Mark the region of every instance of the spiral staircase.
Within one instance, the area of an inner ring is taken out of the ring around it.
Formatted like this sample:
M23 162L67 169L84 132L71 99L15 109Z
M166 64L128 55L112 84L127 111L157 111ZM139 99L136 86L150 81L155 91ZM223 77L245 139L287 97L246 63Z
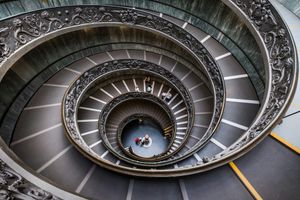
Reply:
M300 135L286 136L281 133L289 130L293 121L297 121L299 95L296 89L298 78L298 64L296 47L300 40L294 39L280 12L288 12L274 1L212 0L190 1L147 0L141 1L68 1L62 0L28 1L17 0L13 1L0 1L0 83L1 103L0 140L1 148L0 199L184 199L299 199L300 174L299 143ZM162 134L154 136L150 134L151 142L149 146L134 144L132 135L125 132L126 127L134 121L141 125L151 120ZM145 151L156 152L144 157Z

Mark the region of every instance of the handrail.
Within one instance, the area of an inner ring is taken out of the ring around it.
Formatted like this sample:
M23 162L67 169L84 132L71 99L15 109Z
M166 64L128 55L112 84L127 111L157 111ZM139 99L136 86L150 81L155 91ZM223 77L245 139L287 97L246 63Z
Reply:
M288 28L276 10L268 0L259 2L260 1L237 0L233 1L224 0L222 1L234 10L242 18L245 23L253 33L262 51L268 77L268 81L266 87L267 91L263 102L258 114L246 132L242 137L223 152L213 157L208 163L214 163L222 159L237 158L238 153L244 153L254 147L254 141L261 141L281 119L291 101L294 94L297 82L298 66L298 60L296 52L295 45Z
M11 112L12 109L15 116L14 120L19 116L25 105L29 100L31 96L26 95L26 100L22 96L23 105L20 105L20 103L14 103L17 101L18 97L23 95L24 90L28 87L30 87L33 93L38 88L42 85L33 84L36 86L34 88L29 84L41 78L41 76L50 78L53 74L60 70L64 67L78 60L74 60L68 63L64 60L63 65L59 65L55 70L51 71L51 73L47 73L47 71L52 68L51 66L56 65L63 60L76 53L81 52L85 52L84 55L87 56L91 56L96 54L105 52L105 47L103 51L98 49L99 46L106 47L110 45L134 45L132 44L141 45L137 49L135 45L135 48L133 49L141 51L141 46L155 48L155 50L151 49L152 50L146 50L146 52L152 52L158 54L157 50L162 55L170 58L170 54L176 56L176 60L187 67L192 70L196 67L189 61L181 55L175 53L165 48L153 45L134 42L135 43L129 42L119 42L117 43L107 43L100 45L94 45L71 53L55 61L46 67L47 69L37 73L24 87L21 87L15 98L11 102L7 107L6 111L3 111L4 115L0 119L0 123L3 127L3 122L5 125L5 121L8 117L10 122L9 122L12 126L9 130L5 129L5 131L0 132L3 140L8 144L9 144L12 138L12 131L15 126L16 120L13 124L11 116L7 117ZM197 74L201 79L206 80L202 72L198 69ZM123 47L119 47L116 49L112 49L112 51L124 49ZM132 47L126 49L130 51ZM47 76L46 77L45 73L46 72ZM13 106L17 106L18 110L17 108ZM208 86L209 89L209 85Z
M53 8L19 15L0 22L0 26L3 27L1 40L3 45L3 50L0 54L0 79L2 79L5 73L13 63L30 49L50 38L55 37L61 34L85 27L112 26L118 26L122 25L157 32L174 41L192 54L200 65L199 67L203 66L203 70L209 78L214 91L215 106L214 119L217 119L212 123L218 125L223 111L223 105L225 101L225 87L223 77L217 64L214 59L200 42L185 30L169 21L151 14L132 9L126 9L118 7L106 6L72 6L66 7ZM215 132L214 128L211 132Z
M260 2L256 1L246 1L240 0L234 1L223 1L242 17L257 40L261 48L266 68L268 79L266 87L267 91L258 114L248 130L241 138L227 149L211 158L206 159L205 163L199 163L195 166L185 169L181 169L171 170L178 175L190 174L210 169L226 163L240 156L254 147L255 143L260 141L267 135L270 130L281 118L290 102L294 92L297 80L295 76L297 73L297 56L295 53L295 47L288 29L276 11L268 1L264 1ZM166 173L161 170L156 170L157 176L162 176Z
M298 61L294 44L287 27L279 16L277 12L267 0L259 1L237 0L233 1L227 0L222 1L227 5L242 18L244 22L255 37L261 49L265 64L268 78L266 87L267 91L263 102L258 114L249 129L240 140L231 146L225 151L204 163L199 164L186 169L182 168L174 169L168 171L160 170L149 171L145 170L129 168L121 166L112 170L119 171L126 169L128 174L144 176L169 176L170 174L178 176L186 175L208 170L224 164L240 156L254 147L254 145L265 137L270 130L281 118L288 106L294 93L297 81L296 76L298 71L297 68ZM125 21L120 23L132 24L136 24L139 15L135 15L133 10L124 13ZM22 31L21 27L25 24L21 21L14 21L14 28L19 31L14 32L17 36ZM6 63L11 54L7 51L3 51L1 58L4 58ZM34 39L38 37L32 37L26 33L25 36ZM6 42L8 37L5 37L3 41ZM3 26L5 31L11 32ZM8 45L4 50L10 49ZM22 42L24 38L18 38ZM44 20L50 19L45 16ZM13 62L10 58L9 62ZM30 34L36 34L35 32Z
M156 159L138 159L138 160L142 161L137 163L136 160L132 160L127 158L120 155L116 152L114 150L111 146L106 136L106 125L110 115L116 107L125 102L128 101L137 99L142 100L150 101L154 103L158 106L162 108L162 109L167 115L169 119L172 124L175 124L175 118L173 114L167 104L157 97L151 94L144 92L128 92L113 99L108 103L105 106L102 110L99 117L99 131L102 136L103 140L104 138L104 143L107 148L110 149L113 154L121 159L131 163L146 166L147 162L156 161L168 158L175 154L177 151L167 155L166 153L167 153L175 139L175 135L171 138L171 142L166 151L166 152L161 153L166 155L161 155L161 157ZM119 126L116 137L119 139L120 135L121 136L120 132L121 128ZM188 138L189 133L187 131L186 136L187 134L186 138ZM148 116L154 119L155 119L154 115L153 116ZM176 125L173 130L176 131ZM121 122L122 125L125 122ZM158 122L161 126L160 122Z
M194 107L191 95L182 84L172 73L165 69L147 61L131 59L122 59L124 60L109 61L96 66L83 73L83 75L79 76L67 90L63 99L62 109L63 115L63 121L68 133L67 136L79 149L93 157L96 162L100 164L102 162L98 155L87 146L79 133L76 120L77 113L77 109L80 104L81 100L88 89L94 85L94 83L107 76L112 76L114 73L119 72L125 73L126 71L144 72L160 78L170 84L180 95L184 102L188 116L187 130L181 145L171 154L173 154L179 151L187 140L193 125L194 113ZM147 99L161 100L154 96L147 93L136 93L126 93L115 98L119 101L110 100L115 104L118 104L125 97L131 98L134 94L137 98L148 95ZM108 103L101 112L99 120L99 130L104 130L106 117L110 112L110 111L115 105ZM165 160L163 161L158 161L154 163L149 163L138 161L135 163L146 166L155 166L159 164L167 165L170 160ZM213 133L208 130L206 135L210 135ZM110 148L108 144L106 148ZM172 161L175 162L174 158ZM123 158L128 160L128 158Z
M82 200L87 199L77 194L70 192L65 188L47 180L39 174L27 166L22 163L13 152L9 149L0 137L0 164L1 192L1 198L6 199L50 199L54 200L67 199Z

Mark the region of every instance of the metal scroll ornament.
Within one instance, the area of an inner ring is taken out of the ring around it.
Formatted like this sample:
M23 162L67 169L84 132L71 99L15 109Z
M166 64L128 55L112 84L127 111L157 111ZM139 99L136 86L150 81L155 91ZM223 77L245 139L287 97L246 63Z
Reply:
M17 199L38 200L57 200L61 199L55 196L54 196L48 192L45 191L34 185L25 179L20 175L17 173L1 160L0 161L0 199L11 200Z
M38 11L27 14L20 15L14 18L8 19L0 22L0 66L9 57L20 48L29 44L33 41L43 37L53 32L59 32L60 30L69 28L80 25L97 24L106 24L119 23L125 25L142 27L160 32L165 34L179 42L188 49L193 52L204 67L204 69L209 77L215 91L215 115L213 123L215 126L219 123L222 111L225 93L224 85L221 73L213 58L201 43L185 30L169 21L160 17L138 10L118 7L106 6L108 7L98 6L81 6L79 7L65 7L53 8L41 11Z
M265 0L255 0L251 1L245 0L235 0L234 3L248 18L251 23L258 32L263 40L265 48L266 47L269 60L269 70L271 82L267 91L270 96L265 103L265 108L262 112L262 114L258 120L249 129L240 140L231 146L224 152L213 157L211 161L217 160L226 155L231 154L248 144L255 138L262 135L261 133L266 133L267 129L271 127L276 121L278 121L288 103L295 86L295 77L297 74L297 65L296 67L297 59L294 50L294 45L286 26L278 14L269 1Z
M153 29L172 37L194 53L202 63L214 86L216 103L215 106L215 119L220 119L225 95L224 86L221 73L211 56L203 46L191 35L183 29L164 19L141 11L131 9L114 7L80 6L82 7L67 7L55 8L42 11L37 11L33 13L20 15L14 18L4 20L0 22L0 64L14 54L19 48L28 44L34 40L61 29L79 25L116 22L132 26L137 25L141 27ZM297 66L297 60L294 45L287 28L281 18L271 4L266 0L222 0L229 5L234 7L251 22L254 28L262 39L262 44L266 49L269 75L270 84L267 89L268 97L261 107L263 108L255 122L241 139L219 155L209 159L205 159L205 166L209 165L214 166L212 162L217 163L215 167L228 161L223 157L229 156L236 157L239 151L245 150L245 147L263 134L280 118L287 106L296 84ZM76 104L76 100L80 93L75 93L82 90L81 85L85 83L88 79L93 79L94 74L84 74L82 79L78 80L78 86L71 89L74 95L65 97L70 104L66 106L66 113L68 127L71 131L71 135L76 130L75 121L71 117L77 109L70 105ZM193 168L196 168L200 171L203 166L201 163ZM99 70L105 71L106 65ZM73 135L74 139L79 136ZM184 170L179 168L177 171ZM217 124L218 120L213 123Z
M121 159L133 164L138 164L146 167L150 160L150 162L156 161L163 160L170 157L176 153L176 150L172 153L166 154L170 149L158 156L153 159L142 159L137 163L137 159L130 159L126 156L121 155L113 148L108 139L107 134L106 127L107 121L110 115L114 108L115 108L120 104L126 101L135 99L151 101L160 107L165 113L168 117L170 122L168 123L174 125L174 131L176 131L176 121L174 116L168 105L164 101L153 95L145 92L128 92L117 97L112 100L104 106L99 117L99 131L106 147L106 148L110 150L113 154ZM118 134L115 135L116 139L121 135L120 128L118 128ZM169 149L174 141L175 137L172 137L169 147ZM187 138L189 137L189 133L187 132L185 137ZM123 127L121 124L115 124L119 127ZM180 148L184 143L183 141L178 148ZM138 114L138 113L131 117L135 118ZM190 121L193 116L190 116L189 119ZM152 118L155 116L148 116ZM152 166L156 164L152 163ZM192 114L191 112L187 114ZM187 124L191 125L192 123Z
M0 28L0 62L2 62L5 58L9 56L10 52L10 50L6 40L7 35L8 37L9 28L7 27L3 28Z
M185 106L187 108L188 120L187 129L184 141L188 138L188 133L191 131L193 123L194 107L193 103L192 98L189 93L179 80L173 74L166 70L152 63L146 61L131 59L126 59L124 60L110 61L97 66L92 68L79 77L68 90L66 94L64 99L63 106L64 124L68 131L70 137L77 145L88 153L97 157L99 156L95 154L91 150L85 143L81 137L77 127L76 117L77 113L77 108L80 103L81 99L85 93L95 82L100 80L105 76L116 72L127 71L144 71L153 74L162 78L166 80L172 85L173 85L184 100ZM101 116L107 116L110 110L106 105L106 109L102 110ZM126 95L124 95L119 98L126 97ZM105 121L103 118L99 121ZM136 95L140 95L135 93L134 93Z

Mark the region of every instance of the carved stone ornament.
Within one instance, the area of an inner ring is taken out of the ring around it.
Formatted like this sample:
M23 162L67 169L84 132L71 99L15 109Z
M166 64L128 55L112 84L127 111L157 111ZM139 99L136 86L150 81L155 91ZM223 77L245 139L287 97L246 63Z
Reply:
M17 173L1 160L0 161L0 199L11 200L17 199L36 200L57 200L61 199L55 196L54 196L48 192L45 191L34 185L25 179L20 175Z

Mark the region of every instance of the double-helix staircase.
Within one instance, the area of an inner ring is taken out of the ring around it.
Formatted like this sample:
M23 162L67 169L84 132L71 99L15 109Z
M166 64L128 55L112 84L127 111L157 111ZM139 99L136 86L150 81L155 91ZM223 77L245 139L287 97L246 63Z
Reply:
M292 72L297 72L292 48L287 50L282 38L292 39L283 32L286 27L279 23L282 29L277 36L271 35L276 33L260 33L265 30L254 16L250 30L256 29L255 38L270 34L265 40L256 39L263 55L252 58L233 41L232 46L226 44L228 30L214 28L211 35L207 33L213 25L201 26L203 19L184 8L173 6L164 1L147 1L132 8L132 3L123 1L106 7L97 5L67 7L72 2L65 2L57 8L35 11L36 15L13 16L1 21L0 28L10 23L15 27L10 29L1 28L0 47L2 84L0 89L6 92L5 84L13 83L12 78L16 74L23 78L24 86L14 88L19 88L2 117L1 130L7 130L3 138L7 138L8 146L13 159L30 168L28 177L37 177L43 184L36 184L34 178L28 181L45 190L44 182L55 187L48 187L53 196L47 194L49 198L78 199L84 198L101 199L248 199L258 198L275 199L269 192L271 187L280 188L275 182L280 181L286 185L278 198L297 199L299 180L299 155L289 150L266 134L281 118L294 89L296 79ZM170 142L168 150L154 159L143 159L129 153L120 143L120 126L129 118L136 115L148 116L158 122ZM237 9L240 3L226 2L213 2L217 5ZM40 59L47 52L57 54L54 60ZM263 69L250 62L258 58L267 66ZM6 31L9 36L9 55L6 44ZM11 2L0 4L8 7L19 3ZM237 22L241 27L248 25L248 21ZM280 54L274 49L281 50L278 41L284 46ZM159 6L167 9L164 14ZM245 182L245 177L249 178L250 183ZM279 174L287 166L284 174ZM247 1L242 7L248 7Z

